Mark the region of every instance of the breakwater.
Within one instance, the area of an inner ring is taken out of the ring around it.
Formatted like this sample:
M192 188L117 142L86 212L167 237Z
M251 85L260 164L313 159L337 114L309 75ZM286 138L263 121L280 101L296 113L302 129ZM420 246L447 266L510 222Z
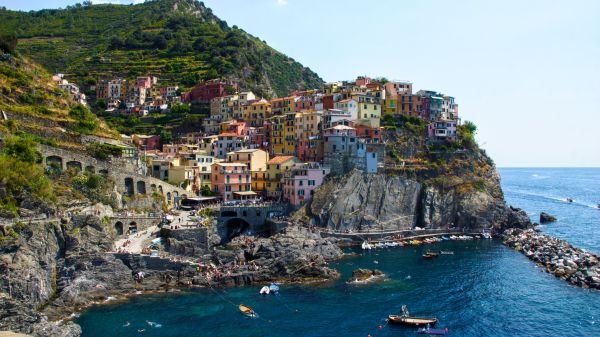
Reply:
M504 244L522 253L542 267L548 272L574 285L584 288L589 288L600 289L600 263L597 255L575 247L563 240L546 235L532 229L527 230L515 229L510 229L504 232Z

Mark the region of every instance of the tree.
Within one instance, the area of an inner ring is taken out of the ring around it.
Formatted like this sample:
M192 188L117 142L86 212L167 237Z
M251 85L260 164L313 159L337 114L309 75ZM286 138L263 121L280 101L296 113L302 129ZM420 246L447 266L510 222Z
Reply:
M41 163L42 159L41 155L37 152L35 143L30 137L9 136L3 140L2 144L3 144L0 154L2 154L20 161L30 163Z
M0 50L6 53L14 53L15 50L17 45L17 39L15 35L13 34L0 34Z
M175 104L171 106L171 113L176 114L189 114L191 111L191 109L189 105L187 104Z

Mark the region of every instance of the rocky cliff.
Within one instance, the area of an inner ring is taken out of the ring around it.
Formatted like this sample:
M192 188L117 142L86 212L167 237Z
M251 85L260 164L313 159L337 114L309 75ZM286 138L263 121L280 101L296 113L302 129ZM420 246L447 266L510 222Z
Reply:
M388 231L408 230L416 227L433 229L453 227L479 231L484 228L525 227L530 225L527 215L522 211L508 207L504 201L500 186L498 173L493 166L488 166L485 172L480 172L473 176L474 170L460 170L437 172L430 170L410 175L400 172L389 170L376 174L366 174L361 171L355 170L342 177L332 178L317 190L311 202L299 212L312 220L320 226L341 230L349 229L355 231L373 230Z

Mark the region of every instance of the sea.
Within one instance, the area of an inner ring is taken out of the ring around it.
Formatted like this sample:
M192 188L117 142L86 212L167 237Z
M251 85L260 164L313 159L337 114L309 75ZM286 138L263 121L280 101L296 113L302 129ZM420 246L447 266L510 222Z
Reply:
M343 274L338 281L319 285L281 285L279 295L259 295L260 286L220 289L203 289L173 293L138 296L123 303L93 306L75 321L82 326L84 337L117 336L331 336L416 336L416 329L386 324L386 315L399 313L405 303L413 316L436 316L439 321L438 327L448 327L448 336L600 336L600 292L574 287L546 273L523 255L505 247L497 240L444 241L433 247L406 247L364 252L359 249L347 249L351 255L331 264ZM526 168L500 169L505 197L509 204L523 209L537 222L541 210L555 216L559 221L540 227L544 232L565 239L577 246L600 254L600 209L595 208L600 201L600 169ZM387 280L369 285L351 285L346 283L355 268L376 268L387 274ZM455 252L430 260L423 260L420 255L429 248ZM236 306L241 303L250 306L258 313L258 318L250 319L240 314Z

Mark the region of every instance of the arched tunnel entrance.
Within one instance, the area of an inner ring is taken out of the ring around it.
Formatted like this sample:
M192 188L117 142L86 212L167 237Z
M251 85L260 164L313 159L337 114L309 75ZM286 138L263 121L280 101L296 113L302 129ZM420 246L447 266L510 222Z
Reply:
M118 236L123 235L124 232L123 227L123 223L120 221L119 221L115 223L115 230Z
M226 221L224 225L226 231L225 240L229 241L238 236L246 233L250 228L250 224L246 221L240 218L234 218Z

